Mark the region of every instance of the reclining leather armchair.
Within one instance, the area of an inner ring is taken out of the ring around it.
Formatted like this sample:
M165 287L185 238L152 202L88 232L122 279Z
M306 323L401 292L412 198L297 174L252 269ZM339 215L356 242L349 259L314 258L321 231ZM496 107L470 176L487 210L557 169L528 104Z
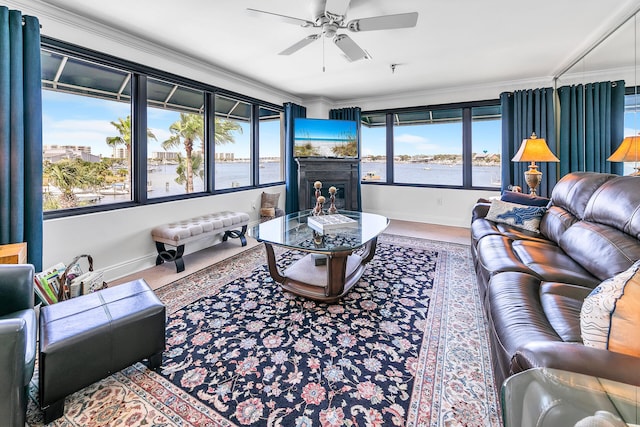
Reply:
M34 307L34 269L32 265L26 264L13 264L9 265L0 265L0 373L0 425L24 427L26 414L28 386L34 371L36 352L36 319Z

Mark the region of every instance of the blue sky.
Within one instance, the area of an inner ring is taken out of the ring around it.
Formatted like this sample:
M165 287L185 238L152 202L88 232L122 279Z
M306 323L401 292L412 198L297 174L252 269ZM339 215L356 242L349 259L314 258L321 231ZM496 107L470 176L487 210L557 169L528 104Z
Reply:
M413 155L462 154L462 123L446 123L435 125L409 125L394 127L394 155L402 154ZM473 137L473 152L501 153L501 120L492 120L490 121L477 121L473 123L472 131ZM363 126L361 130L362 143L361 156L376 155L385 155L386 136L384 127L368 128Z
M113 151L105 142L106 138L118 135L117 129L109 122L125 117L130 114L130 105L124 102L108 101L90 97L66 94L49 90L43 90L43 132L45 145L88 145L92 147L92 154L110 157ZM461 154L462 150L461 123L450 123L437 125L400 126L395 128L395 155L406 154L411 155L424 154L429 155L446 153L451 154ZM163 151L160 143L170 137L169 126L180 118L178 112L154 108L148 108L148 126L157 138L157 142L150 139L148 149L149 156L155 151ZM473 129L474 152L482 152L495 153L500 151L501 128L499 120L474 122ZM280 155L280 123L275 121L261 123L261 157L276 157ZM362 141L361 155L365 156L372 154L381 155L385 154L385 128L368 128L363 126L361 131ZM242 132L234 135L236 143L216 148L220 152L233 152L237 158L248 158L250 154L250 126L241 122ZM337 122L336 127L326 126L327 121L313 121L309 122L309 133L329 136L344 132Z
M130 115L130 104L122 102L108 101L90 97L62 93L43 89L43 145L78 145L91 146L93 155L112 156L112 150L106 143L106 137L118 136L118 131L110 122ZM149 155L155 151L164 151L160 143L170 137L169 126L180 118L178 112L156 108L148 108L148 127L158 139L149 141L148 150ZM280 123L276 121L261 123L261 155L267 157L275 157L280 155ZM218 147L218 151L235 153L236 157L250 157L250 126L241 122L242 132L234 135L236 143Z
M357 130L355 121L313 119L308 118L306 119L296 119L294 124L295 130L295 139L305 139L310 137L314 139L343 140L350 137L355 139Z

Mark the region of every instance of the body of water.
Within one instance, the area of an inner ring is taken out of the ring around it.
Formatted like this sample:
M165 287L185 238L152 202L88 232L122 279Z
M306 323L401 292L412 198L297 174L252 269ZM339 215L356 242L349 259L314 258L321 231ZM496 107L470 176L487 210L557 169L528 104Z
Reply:
M395 182L413 184L451 185L458 186L462 185L462 166L421 163L395 163L394 168ZM154 198L185 194L185 186L175 182L177 165L160 165L151 168L147 173L148 189L148 198ZM216 164L216 189L223 189L250 186L250 162L221 162ZM473 166L473 186L484 187L500 187L500 166ZM269 183L282 181L279 162L263 162L259 170L261 183ZM385 162L361 162L361 173L364 178L368 173L381 178L369 182L385 181L386 177ZM109 194L105 190L98 203L103 204L130 200L130 193L118 194ZM204 191L205 183L198 177L194 177L194 192Z
M394 163L394 182L412 184L450 185L457 186L461 186L463 174L462 165L450 164L452 165L425 163ZM472 173L472 185L479 187L500 187L501 169L500 165L494 165L490 166L473 166ZM386 178L386 162L361 162L361 173L364 178L367 174L380 177L379 181L385 182Z

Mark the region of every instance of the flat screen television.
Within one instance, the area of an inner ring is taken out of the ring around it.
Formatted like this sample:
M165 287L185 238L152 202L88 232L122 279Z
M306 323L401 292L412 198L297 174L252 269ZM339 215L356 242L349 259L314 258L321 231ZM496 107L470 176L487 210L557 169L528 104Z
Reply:
M354 158L358 158L358 141L357 122L345 120L300 118L294 119L294 157L323 157Z

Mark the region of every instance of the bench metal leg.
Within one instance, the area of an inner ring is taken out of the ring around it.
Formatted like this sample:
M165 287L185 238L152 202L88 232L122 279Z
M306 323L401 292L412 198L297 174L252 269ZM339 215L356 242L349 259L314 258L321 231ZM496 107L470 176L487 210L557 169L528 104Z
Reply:
M243 225L241 230L229 230L225 231L225 233L222 239L223 241L227 241L228 237L237 238L239 238L242 246L246 246L247 244L245 234L247 230L247 225Z
M175 249L166 249L164 243L155 241L158 254L156 261L156 265L160 265L166 261L175 261L177 274L185 270L184 261L182 257L184 253L184 245L180 245Z

